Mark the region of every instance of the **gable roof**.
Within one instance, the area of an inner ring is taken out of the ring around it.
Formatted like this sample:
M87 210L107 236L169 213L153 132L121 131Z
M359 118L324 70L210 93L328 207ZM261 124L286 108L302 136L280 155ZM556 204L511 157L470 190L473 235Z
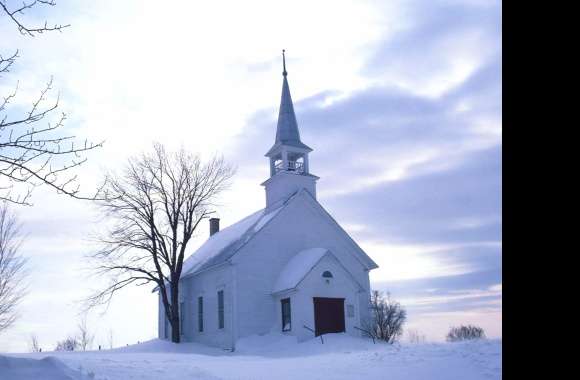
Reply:
M295 288L310 271L329 251L324 248L311 248L302 251L292 257L283 269L280 274L273 289L273 293L281 292L282 291Z
M211 236L191 255L183 262L182 277L188 276L222 263L230 258L248 241L288 204L284 203L280 206L273 209L262 209L231 225L223 229Z
M291 258L281 272L274 286L272 293L273 294L295 289L324 257L328 256L335 260L338 264L347 274L360 289L364 289L352 274L331 251L325 248L310 248L300 252Z
M199 272L224 263L231 258L268 223L295 199L300 198L305 199L315 206L345 237L350 244L354 247L357 252L355 256L366 268L371 269L379 268L378 266L358 245L348 234L316 200L308 191L301 189L290 196L278 206L274 208L266 208L258 211L210 236L197 250L184 261L181 278L191 276Z
M379 267L354 240L342 227L322 205L314 198L314 196L307 191L304 191L305 196L302 198L308 200L311 205L313 205L316 210L326 217L330 224L336 228L346 240L354 249L358 254L354 256L359 260L359 262L369 270L375 269Z

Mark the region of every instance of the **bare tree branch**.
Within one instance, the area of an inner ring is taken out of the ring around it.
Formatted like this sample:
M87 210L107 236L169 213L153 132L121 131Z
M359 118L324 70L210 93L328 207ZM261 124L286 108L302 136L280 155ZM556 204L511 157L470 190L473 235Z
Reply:
M8 73L10 71L10 67L14 64L15 61L18 56L18 49L15 53L10 56L5 57L0 54L0 74L4 73Z
M0 97L0 200L26 205L30 205L30 198L34 189L41 185L46 185L63 194L79 199L87 199L94 200L103 187L98 189L93 196L80 194L77 175L73 174L76 169L88 160L83 155L94 149L102 147L103 142L93 143L85 142L81 144L75 143L75 136L62 133L67 114L54 115L59 105L58 95L52 102L49 98L54 80L51 78L27 111L19 116L11 116L16 114L9 109L18 92L18 85L8 94ZM18 50L15 53L6 57L0 56L0 74L8 72L18 56ZM45 120L46 124L38 126Z
M31 10L37 6L53 6L57 3L53 0L34 0L28 3L24 2L19 8L9 9L6 0L0 0L0 9L17 27L19 32L23 35L34 37L35 35L45 33L43 32L59 31L70 26L70 24L65 25L55 24L53 26L49 26L46 20L43 25L39 26L28 26L19 17L25 14L25 11Z
M152 283L158 286L167 317L172 326L172 341L180 342L178 292L184 258L188 244L201 221L209 217L215 207L214 200L228 185L234 171L222 158L215 157L207 162L202 162L199 156L187 153L183 149L175 153L167 153L161 145L155 144L152 152L130 159L121 175L108 174L105 188L106 198L98 203L104 215L116 222L106 233L96 238L102 247L90 257L94 263L94 274L107 276L110 280L107 286L87 299L88 308L108 303L116 292L130 285L142 285Z

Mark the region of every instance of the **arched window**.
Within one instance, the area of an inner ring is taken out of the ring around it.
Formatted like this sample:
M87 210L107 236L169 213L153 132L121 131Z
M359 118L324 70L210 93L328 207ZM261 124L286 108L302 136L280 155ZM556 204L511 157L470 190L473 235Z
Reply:
M323 278L333 278L333 276L331 272L329 271L324 271L322 275Z

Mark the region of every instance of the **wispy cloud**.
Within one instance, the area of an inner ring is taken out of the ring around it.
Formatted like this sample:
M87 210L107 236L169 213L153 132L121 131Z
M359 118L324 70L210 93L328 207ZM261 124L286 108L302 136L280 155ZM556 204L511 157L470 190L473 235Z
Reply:
M116 169L127 157L159 141L171 147L181 146L206 154L221 152L239 168L234 187L223 199L220 215L225 226L264 205L264 194L259 185L269 174L264 154L273 142L281 82L278 52L288 48L289 78L302 138L313 150L310 169L321 177L318 187L320 201L381 266L372 276L374 288L388 290L409 304L411 326L440 339L451 323L469 322L480 323L495 336L501 335L501 135L501 3L493 1L398 1L260 2L202 3L181 1L170 7L155 3L102 1L79 5L73 0L60 0L48 19L73 25L63 33L26 40L0 19L0 43L1 52L20 48L21 60L0 88L0 95L20 80L19 107L26 107L52 74L60 94L62 110L69 112L67 127L81 139L106 140L105 148L91 159L81 174L83 186L95 184L103 168ZM34 281L19 324L0 344L0 349L25 350L28 333L44 331L38 338L48 346L68 333L75 324L78 294L88 291L93 284L81 278L82 257L90 249L85 242L88 233L101 227L92 208L39 190L35 208L20 212L31 239L24 249L34 269ZM103 340L109 327L115 328L119 345L155 335L156 302L143 288L125 292L111 307L106 317L94 319ZM205 237L202 232L195 243L199 244Z

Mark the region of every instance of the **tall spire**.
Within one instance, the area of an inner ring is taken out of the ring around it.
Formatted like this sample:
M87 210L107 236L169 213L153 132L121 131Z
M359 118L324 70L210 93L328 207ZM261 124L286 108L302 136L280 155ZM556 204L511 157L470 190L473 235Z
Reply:
M282 51L283 59L283 85L278 119L275 143L270 151L280 145L292 146L311 150L310 148L301 142L296 118L287 78L286 64L285 59L285 50Z

